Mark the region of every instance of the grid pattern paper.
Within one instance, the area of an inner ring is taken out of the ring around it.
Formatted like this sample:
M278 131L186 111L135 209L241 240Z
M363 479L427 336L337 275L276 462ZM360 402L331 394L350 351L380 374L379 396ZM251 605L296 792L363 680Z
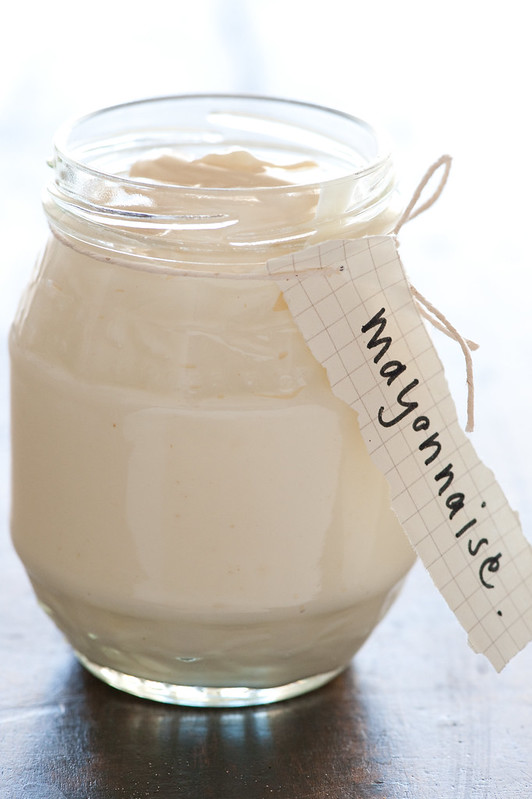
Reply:
M361 430L371 457L386 477L390 486L392 506L413 546L443 596L465 630L473 651L484 654L498 671L532 639L532 549L493 474L483 465L460 427L438 355L413 301L393 236L378 236L352 240L331 241L268 262L268 271L276 279L291 312L314 357L325 367L333 392L357 412Z

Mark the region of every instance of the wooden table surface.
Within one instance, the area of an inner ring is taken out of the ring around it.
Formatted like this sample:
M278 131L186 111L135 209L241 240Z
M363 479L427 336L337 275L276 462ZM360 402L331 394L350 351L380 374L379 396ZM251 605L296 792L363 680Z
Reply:
M92 799L162 797L166 799L255 799L278 796L288 799L341 799L348 797L391 799L523 799L532 796L532 648L527 648L498 676L484 658L469 651L463 632L422 569L416 566L394 608L344 674L324 688L300 698L260 708L213 710L178 708L127 696L99 682L79 665L58 632L37 605L23 570L4 535L1 556L0 709L0 796L4 799Z

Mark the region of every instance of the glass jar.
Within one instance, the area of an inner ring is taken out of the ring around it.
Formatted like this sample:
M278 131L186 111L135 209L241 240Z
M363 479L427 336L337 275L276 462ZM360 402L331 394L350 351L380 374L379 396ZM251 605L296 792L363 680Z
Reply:
M324 684L344 668L389 607L415 557L390 507L387 485L367 454L354 412L333 395L324 370L312 357L265 265L267 259L328 239L390 232L398 215L393 166L372 128L356 118L308 104L254 97L186 96L143 101L110 108L81 119L58 132L52 165L55 173L44 202L52 233L11 328L13 477L12 536L40 602L70 642L82 664L107 683L136 695L178 704L226 706L267 703L292 696ZM251 186L180 185L147 178L137 164L164 159L168 149L194 161L208 154L247 151L261 161ZM267 172L289 176L289 180L266 179Z

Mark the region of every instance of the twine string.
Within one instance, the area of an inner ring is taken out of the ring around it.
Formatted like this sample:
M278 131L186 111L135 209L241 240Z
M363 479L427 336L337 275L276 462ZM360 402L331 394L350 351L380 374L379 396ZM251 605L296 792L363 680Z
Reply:
M417 290L411 283L410 290L419 313L434 326L459 344L464 355L466 368L467 396L467 413L466 432L472 432L474 428L474 388L473 365L471 353L479 347L476 343L463 337L444 315ZM415 190L410 201L392 232L397 235L403 225L425 211L433 205L441 195L449 175L452 160L449 155L443 155L428 169ZM443 173L436 188L424 203L418 205L421 196L427 185L435 173L443 166Z
M414 192L411 199L397 223L393 231L396 236L406 222L410 221L431 207L439 198L446 184L450 171L452 160L451 156L447 155L442 155L436 162L429 167ZM433 176L443 166L443 174L436 188L426 201L416 208L417 205L425 188Z
M434 326L452 339L458 342L464 355L466 368L467 396L467 413L466 432L472 432L474 429L474 389L473 366L471 352L477 349L478 345L474 342L464 338L442 313L434 306L410 283L410 290L421 315L429 321Z

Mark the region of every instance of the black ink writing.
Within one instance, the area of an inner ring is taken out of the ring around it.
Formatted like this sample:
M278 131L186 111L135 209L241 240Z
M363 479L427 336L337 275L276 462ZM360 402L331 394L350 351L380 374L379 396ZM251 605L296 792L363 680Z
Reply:
M479 575L481 583L487 588L490 589L494 587L492 584L490 584L485 580L484 573L486 569L490 572L494 573L498 571L500 566L500 558L502 557L502 553L499 553L495 556L489 557L484 560L481 565L479 571Z
M390 428L401 423L418 408L419 403L410 395L420 383L419 378L414 378L396 394L395 400L387 411L382 405L378 410L377 418L380 425L385 428ZM455 490L449 493L455 481L455 471L452 463L447 463L442 469L440 465L433 478L437 486L437 496L442 498L450 521L458 514L462 514L466 508L466 496L463 492ZM387 319L386 310L383 306L370 320L361 327L361 333L373 333L365 345L369 352L377 350L373 358L374 364L380 364L393 346L392 336L386 334ZM477 518L471 518L454 534L456 539L461 539L463 535L467 541L466 550L470 558L475 558L489 547L489 540L485 537L478 538L472 535L472 529L477 523ZM424 459L424 464L427 468L442 456L443 445L438 431L434 431L418 444L418 449ZM494 588L490 575L499 571L502 553L497 554L484 557L478 570L478 577L482 586L487 589ZM406 364L396 359L391 358L379 366L379 374L389 388L408 368ZM430 431L431 421L427 415L419 414L413 419L411 427L417 433ZM483 501L480 508L485 508L487 504Z
M387 336L383 338L379 338L386 327L387 321L383 316L385 312L385 308L381 308L381 310L367 323L361 328L362 332L365 333L373 327L379 328L374 333L367 345L368 350L382 345L381 349L373 359L374 363L378 363L391 345L392 341L391 337Z
M421 451L429 447L434 447L434 451L425 461L425 465L428 465L438 457L441 451L441 445L438 440L439 433L435 432L427 439L419 445L419 450ZM428 417L420 417L425 419ZM414 429L418 429L414 427L413 424Z
M393 426L402 420L406 416L418 407L418 403L414 401L404 401L405 395L408 393L419 384L419 380L414 379L411 383L402 389L397 396L397 404L405 409L390 420L384 420L384 409L383 405L379 410L378 415L378 420L383 427L389 427Z
M478 553L479 550L482 545L487 544L489 543L487 538L482 538L477 543L473 548L471 539L468 543L468 550L471 556L475 557Z

